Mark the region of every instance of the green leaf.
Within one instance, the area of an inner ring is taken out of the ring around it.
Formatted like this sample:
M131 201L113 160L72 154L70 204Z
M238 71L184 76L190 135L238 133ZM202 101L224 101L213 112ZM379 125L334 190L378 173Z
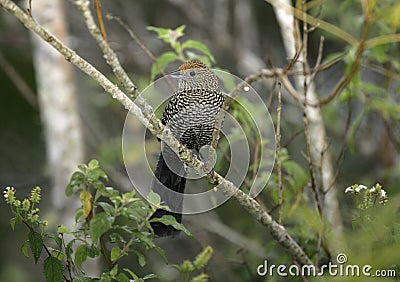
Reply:
M31 250L34 257L35 262L36 264L41 254L43 247L43 240L42 236L38 233L33 231L30 231L28 237L29 241L29 245Z
M69 228L63 225L60 225L57 230L58 233L61 234L70 234L71 232Z
M97 181L93 183L92 184L95 189L97 189L94 201L95 201L96 203L100 196L102 196L108 198L114 197L118 197L119 193L118 191L111 187L105 187L105 186L100 180ZM112 200L111 198L110 200Z
M192 234L181 224L176 221L175 217L174 217L171 215L165 215L160 218L154 218L149 221L152 222L160 222L168 226L172 226L176 229L184 232L188 237L192 237Z
M109 273L103 273L100 278L99 282L111 282L113 281L112 278L111 278Z
M84 209L80 208L78 209L77 210L75 216L75 222L77 223L79 221L80 217L84 216L83 215L83 210Z
M16 218L11 218L10 220L10 224L13 231L14 231L16 222Z
M194 265L197 269L201 269L202 268L207 264L211 257L213 252L213 248L211 246L207 246L204 250L197 255L196 258L193 263L194 263Z
M121 250L119 247L113 247L111 251L111 261L113 262L117 260L120 254Z
M294 161L292 160L288 160L284 162L283 162L282 166L285 171L291 176L291 181L290 182L293 188L297 189L303 187L308 183L309 179L309 175L308 171L304 170L301 166Z
M131 270L127 268L122 269L127 272L131 277L132 279L133 277L134 281L140 281L140 278Z
M124 217L125 217L138 223L144 222L146 221L146 217L141 213L143 211L139 210L135 209L137 208L130 206L132 207L125 208L121 211L121 215Z
M194 271L195 269L193 263L189 260L184 260L181 264L177 265L178 264L171 265L174 267L181 273L183 274L186 273L190 273Z
M65 253L66 253L68 259L71 260L72 260L72 255L74 251L73 248L74 243L75 245L76 239L71 239L73 240L70 240L65 249Z
M61 261L54 257L49 257L45 259L43 267L44 267L44 272L46 279L46 281L51 282L58 282L63 281L63 266L61 262Z
M100 176L97 169L93 169L95 170L89 170L86 176L89 183L95 182L98 181ZM95 186L94 188L96 188Z
M187 27L184 25L182 25L178 27L175 29L175 32L177 32L179 38L180 37L184 35L184 29Z
M132 191L123 194L123 198L130 200L136 199L138 198L134 198L134 197L136 193L136 191L134 190L130 190Z
M77 171L72 174L70 181L67 186L66 189L65 194L66 192L66 196L71 196L73 193L73 189L74 187L78 187L83 184L84 184L85 180L85 176L82 172L78 171Z
M143 267L146 265L146 259L144 255L138 251L134 250L133 251L138 257L138 261L140 266Z
M115 212L115 208L109 204L104 202L99 202L97 203L104 211L104 212L111 216L113 216Z
M119 273L115 278L116 281L119 282L129 282L130 280L127 276L127 275L123 273Z
M87 174L87 179L90 183L94 182L99 183L96 181L98 181L103 184L99 179L99 178L103 178L106 180L108 180L108 176L105 173L101 168L93 168L95 169L90 169ZM93 187L97 189L96 185L92 185L95 186Z
M89 277L76 276L72 279L74 279L74 282L89 282L98 281L98 279L91 278Z
M133 230L133 232L132 232L139 240L142 243L146 246L146 249L153 248L155 248L156 247L154 243L150 234L146 231L142 232L138 230Z
M209 58L211 62L215 63L215 59L209 49L206 45L198 41L192 40L186 40L182 45L182 49L186 49L189 48L197 50L204 54Z
M101 253L99 249L94 245L93 244L91 245L86 245L86 252L88 257L93 258L94 258L100 255Z
M152 191L151 190L147 196L147 198L148 202L154 206L159 206L161 202L161 200L160 196L156 193Z
M148 274L146 275L141 279L145 280L150 279L161 279L161 277L159 275L151 273L152 274Z
M117 233L111 233L109 236L109 242L113 244L117 243L121 243L125 244L126 242L126 241L121 234ZM119 226L115 226L116 230L118 227Z
M147 27L148 30L151 30L157 32L159 38L163 40L164 42L168 43L174 48L176 45L178 39L184 35L184 33L185 25L181 25L174 30L170 29L160 28L152 26Z
M22 244L20 251L21 249L22 254L26 257L28 258L29 257L28 248L29 243L30 242L26 241Z
M68 197L70 197L73 193L73 186L69 185L68 184L65 191L65 195Z
M76 167L78 167L78 169L85 173L87 173L88 167L86 164L80 164Z
M92 159L88 164L88 168L92 170L99 167L99 163L98 160L94 159Z
M106 232L111 228L111 223L112 223L110 218L106 213L102 212L95 215L94 216L90 222L90 232L94 243L97 243L101 235L102 235Z
M203 273L200 274L194 277L189 281L191 282L205 282L209 281L209 278L207 274Z
M44 242L46 238L49 238L53 240L57 245L59 249L62 249L62 240L58 234L46 233L45 232L44 238ZM73 239L72 241L74 241Z
M154 247L154 248L163 258L166 264L170 263L169 262L164 250L159 247L155 246L157 247Z
M82 270L82 264L87 258L87 250L86 245L82 244L76 249L75 254L75 261L74 259L75 264L78 269Z
M173 52L169 51L160 55L152 65L151 70L151 76L150 80L153 81L157 75L161 73L160 69L163 70L165 70L166 66L171 62L175 61L178 57L178 55Z
M153 31L155 31L157 34L159 38L167 37L168 33L171 30L166 28L161 28L152 26L148 26L147 29Z
M115 277L117 275L118 271L118 264L117 264L110 270L109 274L110 272L111 277Z
M52 256L60 260L60 261L64 258L64 254L61 250L55 249L48 247L48 249L49 249Z

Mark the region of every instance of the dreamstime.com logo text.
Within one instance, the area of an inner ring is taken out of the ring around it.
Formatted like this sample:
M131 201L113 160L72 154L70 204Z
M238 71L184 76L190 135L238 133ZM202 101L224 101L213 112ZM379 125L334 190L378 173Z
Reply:
M337 265L331 262L322 266L318 269L313 265L305 265L301 266L297 265L292 265L288 266L283 264L277 265L268 263L268 260L264 260L263 264L258 265L257 270L257 274L261 276L275 276L275 275L284 277L288 276L299 277L312 277L328 275L335 277L335 276L348 277L360 277L364 276L369 277L396 277L396 271L393 269L374 269L371 265L367 264L361 266L353 264L346 264L348 259L346 255L341 253L336 256Z

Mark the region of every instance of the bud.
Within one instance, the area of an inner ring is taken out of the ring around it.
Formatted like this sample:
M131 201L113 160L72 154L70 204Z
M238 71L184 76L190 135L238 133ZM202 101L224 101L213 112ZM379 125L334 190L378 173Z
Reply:
M212 247L208 246L202 251L202 252L198 254L194 262L194 264L197 269L201 269L202 268L207 264L210 259L212 255L213 251Z

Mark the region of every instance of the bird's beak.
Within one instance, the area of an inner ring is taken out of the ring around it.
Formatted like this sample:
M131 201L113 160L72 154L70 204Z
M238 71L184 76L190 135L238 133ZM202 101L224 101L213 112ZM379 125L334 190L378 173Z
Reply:
M183 78L183 76L179 70L177 70L173 72L168 75L172 77L175 78L179 79Z

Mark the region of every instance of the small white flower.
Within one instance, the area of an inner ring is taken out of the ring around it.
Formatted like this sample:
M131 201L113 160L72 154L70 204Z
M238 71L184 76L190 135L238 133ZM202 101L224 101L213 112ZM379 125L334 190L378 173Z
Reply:
M354 192L354 190L352 186L350 186L345 189L345 193L352 192Z
M386 197L386 191L383 189L381 189L381 196L382 198Z
M358 193L363 189L367 189L368 188L364 185L359 185L355 188L355 192Z
M15 188L13 187L8 186L8 188L7 186L3 192L3 194L4 198L8 198L8 191L10 191L10 190L15 192Z
M372 194L376 192L376 188L374 187L373 186L370 190L371 195Z

